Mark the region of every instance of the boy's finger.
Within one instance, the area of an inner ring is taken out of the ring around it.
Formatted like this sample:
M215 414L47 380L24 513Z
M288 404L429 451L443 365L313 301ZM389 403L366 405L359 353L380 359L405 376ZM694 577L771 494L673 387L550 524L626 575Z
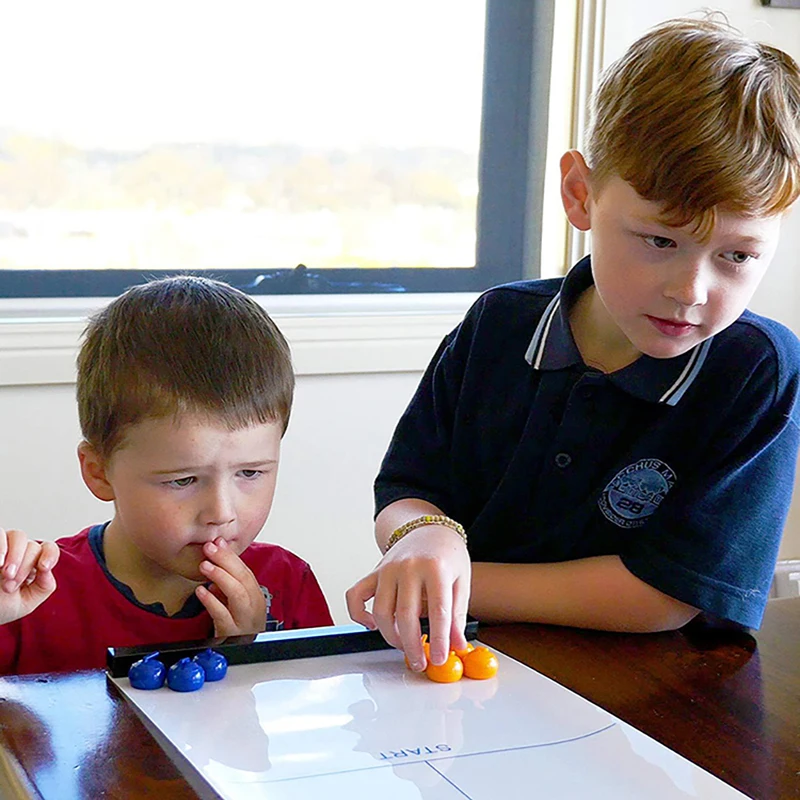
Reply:
M43 599L46 599L55 590L57 585L55 577L51 570L38 570L36 576L34 585L37 591L44 594Z
M222 568L236 579L245 582L250 578L257 583L253 574L249 568L228 544L219 536L215 541L206 543L203 548L203 552L208 560Z
M372 573L348 589L345 595L346 604L349 615L353 621L373 630L377 629L377 624L372 615L366 608L366 602L374 597L377 583L377 576Z
M214 623L214 633L218 636L222 636L226 635L228 631L232 631L236 629L231 613L223 602L219 600L204 586L198 586L195 590L195 594L197 598L203 605L210 615Z
M452 626L450 634L450 648L458 650L462 650L466 648L467 644L465 633L468 611L469 593L470 595L469 585L465 585L463 581L458 580L454 586L453 615Z
M2 572L3 583L3 589L8 592L13 591L31 580L31 574L35 572L35 565L41 550L39 543L27 540L24 536L20 539L15 537L9 537L10 546L5 566Z
M35 571L35 579L21 588L21 595L28 614L42 603L47 600L56 588L56 581L52 571L48 570Z
M224 604L226 601L226 597L223 591L219 587L218 585L212 582L210 582L204 586L211 594Z
M421 642L421 633L420 618L423 613L423 588L415 581L403 583L398 587L395 614L395 623L403 650L413 671L420 671L425 668L427 661Z
M372 615L377 628L388 643L398 649L404 649L402 640L396 624L397 598L397 585L392 581L382 581L379 577L373 601Z
M7 549L7 542L6 531L0 526L0 569L2 569L5 561L5 557Z
M198 599L204 606L215 622L233 622L233 618L228 610L228 608L220 599L216 597L204 586L198 586L195 590Z
M56 565L60 557L60 550L58 546L55 542L46 541L41 543L41 552L37 564L37 569L41 571L48 571L53 569Z
M2 573L2 577L7 580L14 580L20 571L20 566L26 550L29 541L26 535L21 531L13 529L6 531L6 543L7 549Z
M447 658L451 646L450 635L453 624L452 603L452 594L444 593L440 588L428 595L427 610L429 625L430 660L433 664L438 665L443 664Z
M402 647L409 665L413 671L419 672L425 669L427 665L427 659L422 645L421 630L418 618L416 624L409 627L404 637L400 631L398 634L401 638Z
M200 571L213 582L219 591L229 602L247 595L247 589L241 581L222 567L215 564L209 561L202 561L199 566Z
M266 600L254 576L244 582L239 580L220 567L215 565L208 561L200 563L200 569L213 583L218 598L221 593L222 597L219 601L226 607L228 612L237 628L242 626L248 630L242 632L249 632L254 624L259 625L266 617Z
M26 582L30 582L29 577L36 572L36 567L43 547L37 542L28 540L25 547L22 557L19 562L14 579L14 582L20 585Z

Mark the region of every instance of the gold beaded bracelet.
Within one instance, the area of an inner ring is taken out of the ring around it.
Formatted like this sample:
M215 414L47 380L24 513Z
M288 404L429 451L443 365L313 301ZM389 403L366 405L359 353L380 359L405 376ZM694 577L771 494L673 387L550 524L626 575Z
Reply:
M407 522L396 529L391 535L388 540L384 550L384 554L403 537L412 531L420 527L428 525L439 525L447 527L456 532L461 538L466 545L467 541L467 535L463 526L459 523L447 516L443 515L424 515Z

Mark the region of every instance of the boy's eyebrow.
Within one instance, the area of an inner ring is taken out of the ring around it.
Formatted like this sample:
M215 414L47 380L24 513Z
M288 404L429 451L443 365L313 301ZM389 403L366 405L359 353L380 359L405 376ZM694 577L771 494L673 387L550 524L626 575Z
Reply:
M637 224L646 225L655 225L666 231L673 231L680 230L660 219L658 217L633 213L630 218ZM756 235L731 233L729 238L739 243L757 245L763 245L766 240Z
M732 239L736 239L736 241L744 244L763 245L766 241L762 238L757 236L749 235L737 235L735 234L730 236Z
M263 459L255 461L239 463L234 466L238 469L256 469L260 467L271 466L278 463L276 459ZM165 475L201 471L205 468L201 466L191 466L191 465L173 469L155 470L151 474L158 475Z

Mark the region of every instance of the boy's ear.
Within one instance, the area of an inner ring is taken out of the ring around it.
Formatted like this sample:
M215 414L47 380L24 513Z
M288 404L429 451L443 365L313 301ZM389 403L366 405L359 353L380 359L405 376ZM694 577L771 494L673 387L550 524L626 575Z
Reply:
M84 441L78 447L78 455L82 477L86 485L95 497L104 501L114 501L114 491L106 476L106 466L105 462L88 442Z
M590 229L590 202L591 196L589 179L590 171L581 153L576 150L570 150L563 155L560 162L561 178L561 192L562 200L566 214L571 224L579 230L585 231Z

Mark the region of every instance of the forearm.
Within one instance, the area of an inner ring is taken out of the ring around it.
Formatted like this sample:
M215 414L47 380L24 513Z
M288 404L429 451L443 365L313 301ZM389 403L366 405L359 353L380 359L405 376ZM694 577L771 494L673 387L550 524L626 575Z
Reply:
M696 615L696 609L665 594L639 579L627 570L618 556L601 556L565 562L542 564L515 564L473 563L469 610L472 615L485 622L538 622L611 631L649 632L675 629L683 625Z

